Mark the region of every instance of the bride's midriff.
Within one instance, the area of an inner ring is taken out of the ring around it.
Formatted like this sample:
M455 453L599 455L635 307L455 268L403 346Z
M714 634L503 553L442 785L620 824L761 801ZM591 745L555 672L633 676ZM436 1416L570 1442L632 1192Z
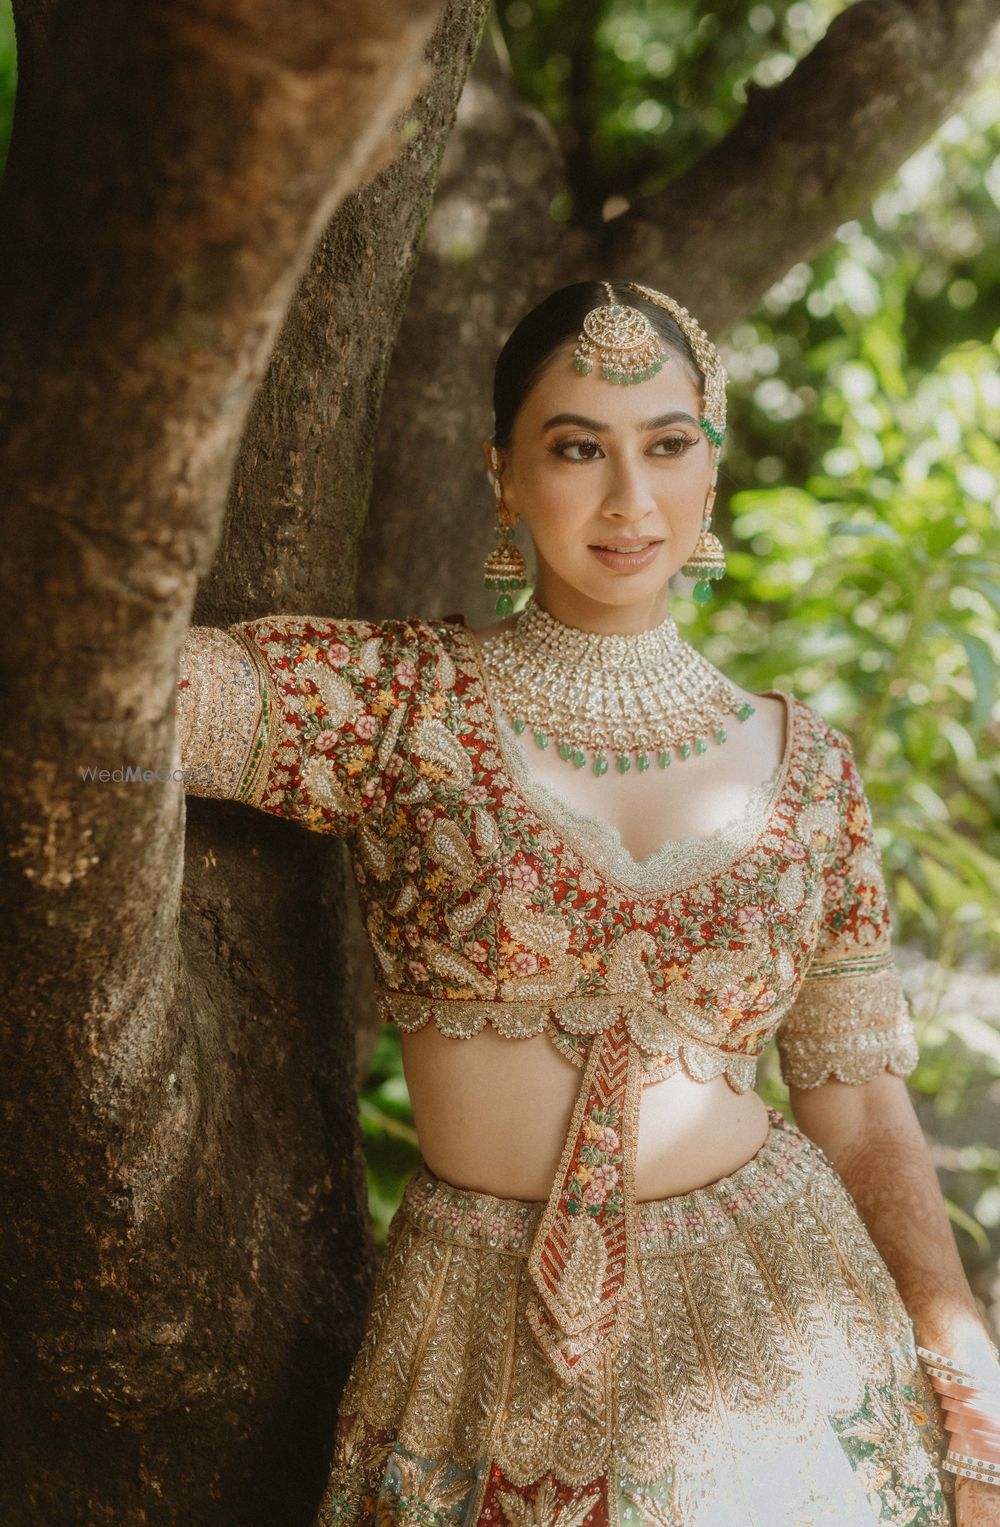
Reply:
M421 1030L401 1034L403 1065L422 1157L434 1174L454 1184L503 1197L546 1201L556 1173L581 1078L581 1071L560 1053L546 1035L509 1040L488 1027L472 1038L457 1039L442 1034L430 1020ZM763 1143L769 1124L765 1103L755 1091L736 1093L722 1075L704 1084L680 1072L642 1089L636 1171L636 1197L640 1202L689 1191L723 1177L748 1161Z

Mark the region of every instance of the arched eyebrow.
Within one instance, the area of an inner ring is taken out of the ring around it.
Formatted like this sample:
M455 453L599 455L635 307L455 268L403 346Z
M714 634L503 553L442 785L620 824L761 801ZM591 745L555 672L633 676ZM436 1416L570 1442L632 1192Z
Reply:
M593 420L582 416L570 413L563 413L550 417L542 426L543 432L560 425L573 424L598 431L608 431L612 428L610 424ZM698 421L689 413L682 411L672 411L638 423L635 428L639 431L650 430L674 423L681 422L687 423L695 427L699 427Z

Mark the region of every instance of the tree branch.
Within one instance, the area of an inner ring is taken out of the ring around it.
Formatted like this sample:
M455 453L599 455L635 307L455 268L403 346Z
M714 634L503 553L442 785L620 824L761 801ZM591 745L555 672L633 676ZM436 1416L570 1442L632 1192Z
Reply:
M787 78L772 89L751 88L741 122L675 181L605 226L598 260L604 269L661 286L690 306L707 328L718 332L755 307L763 293L797 261L808 259L831 238L838 226L866 211L878 189L929 136L996 63L1000 44L1000 0L860 0L834 20L824 38Z

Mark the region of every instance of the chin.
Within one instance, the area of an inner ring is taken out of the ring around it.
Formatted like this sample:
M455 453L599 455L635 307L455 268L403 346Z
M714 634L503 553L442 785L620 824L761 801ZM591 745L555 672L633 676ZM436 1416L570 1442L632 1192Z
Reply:
M638 599L645 601L667 593L669 582L674 570L664 574L662 568L652 565L646 569L630 573L598 572L597 578L592 574L581 582L581 593L585 589L588 595L605 603L623 605L634 603Z

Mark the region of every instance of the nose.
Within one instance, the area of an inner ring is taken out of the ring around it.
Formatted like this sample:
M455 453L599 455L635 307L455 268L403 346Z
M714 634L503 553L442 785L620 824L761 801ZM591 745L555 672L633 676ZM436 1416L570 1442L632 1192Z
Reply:
M602 510L603 514L618 521L638 522L658 506L651 488L641 455L634 455L627 451L623 451L610 461L610 469Z

